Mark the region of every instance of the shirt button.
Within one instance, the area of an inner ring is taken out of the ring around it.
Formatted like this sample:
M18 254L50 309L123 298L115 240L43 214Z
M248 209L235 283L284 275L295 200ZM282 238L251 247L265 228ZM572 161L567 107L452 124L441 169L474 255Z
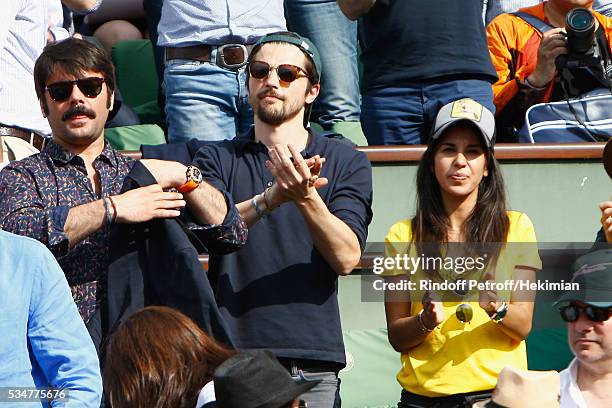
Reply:
M267 186L270 187L273 185L273 182L271 181L267 183Z

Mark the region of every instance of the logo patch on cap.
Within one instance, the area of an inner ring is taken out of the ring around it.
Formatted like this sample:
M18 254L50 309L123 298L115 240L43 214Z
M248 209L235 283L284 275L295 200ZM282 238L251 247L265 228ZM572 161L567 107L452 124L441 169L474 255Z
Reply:
M480 122L483 110L483 106L471 99L462 99L454 102L452 106L451 117L454 118L462 118L474 120Z

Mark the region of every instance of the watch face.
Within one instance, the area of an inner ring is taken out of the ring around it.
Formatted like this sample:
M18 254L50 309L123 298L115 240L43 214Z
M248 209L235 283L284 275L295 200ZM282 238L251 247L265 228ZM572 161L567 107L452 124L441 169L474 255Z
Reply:
M202 174L198 167L194 166L189 166L187 170L187 181L193 181L199 184L200 184L203 178Z

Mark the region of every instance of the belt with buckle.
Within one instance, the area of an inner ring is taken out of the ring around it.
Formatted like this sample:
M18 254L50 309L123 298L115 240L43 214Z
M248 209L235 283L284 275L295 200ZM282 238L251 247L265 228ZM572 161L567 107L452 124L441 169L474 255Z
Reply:
M254 45L252 44L247 45L239 44L225 44L220 46L200 45L184 47L171 47L165 48L165 60L168 61L174 59L186 59L195 60L203 62L211 62L223 68L230 69L238 69L247 64L248 56ZM216 61L212 61L211 57L213 48L217 49Z
M15 127L5 126L0 124L0 136L10 136L19 138L29 143L37 149L41 151L44 146L45 138L38 134L34 132Z

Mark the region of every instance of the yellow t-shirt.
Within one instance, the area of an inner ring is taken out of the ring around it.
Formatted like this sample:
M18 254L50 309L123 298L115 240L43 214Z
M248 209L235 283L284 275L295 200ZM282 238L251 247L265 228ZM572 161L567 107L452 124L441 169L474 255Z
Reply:
M408 353L401 353L402 368L396 377L404 389L415 394L431 397L493 389L497 382L498 373L506 366L512 366L519 369L527 370L526 348L524 341L518 342L506 335L479 305L477 301L469 302L448 302L443 301L445 320L420 344L411 349ZM542 266L535 244L513 249L509 244L500 253L495 269L496 281L510 279L517 265L539 270ZM535 229L527 215L509 210L507 213L510 221L507 242L528 243L536 243ZM396 223L387 234L385 256L390 257L405 253L407 245L412 239L411 220L407 219ZM473 311L473 319L467 323L461 322L455 315L457 307L462 303L469 303ZM417 315L423 307L421 301L424 291L410 291L411 303L411 315ZM418 270L409 278L412 282L428 278L423 271ZM404 271L385 271L385 275L406 274ZM498 291L498 295L504 296L503 292ZM510 296L511 290L505 295Z

